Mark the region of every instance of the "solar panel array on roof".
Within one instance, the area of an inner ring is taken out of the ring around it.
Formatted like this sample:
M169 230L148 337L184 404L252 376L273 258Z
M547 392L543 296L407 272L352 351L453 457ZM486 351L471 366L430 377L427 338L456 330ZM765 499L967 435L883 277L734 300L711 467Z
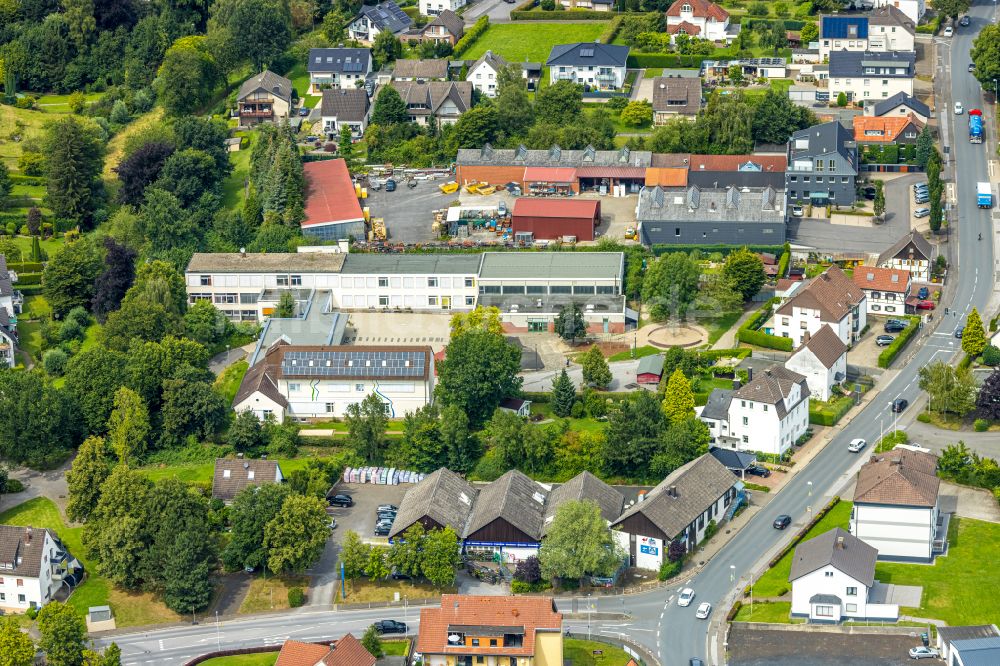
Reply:
M338 351L289 351L284 354L282 365L282 374L289 376L304 376L319 377L330 376L353 377L416 378L423 377L425 373L426 353L421 351L384 350L385 351Z

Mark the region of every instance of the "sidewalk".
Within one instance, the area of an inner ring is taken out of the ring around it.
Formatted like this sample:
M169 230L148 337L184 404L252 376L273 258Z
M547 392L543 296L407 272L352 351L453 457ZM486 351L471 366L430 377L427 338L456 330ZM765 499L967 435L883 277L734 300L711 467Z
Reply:
M728 330L712 345L711 349L731 349L737 347L736 336L739 328L756 313L758 308L751 307L745 311L733 326ZM759 304L751 304L752 307Z

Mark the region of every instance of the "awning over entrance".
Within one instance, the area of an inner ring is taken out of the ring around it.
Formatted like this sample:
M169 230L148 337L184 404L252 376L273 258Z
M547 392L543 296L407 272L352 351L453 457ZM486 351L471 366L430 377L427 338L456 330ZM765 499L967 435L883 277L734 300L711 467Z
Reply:
M577 169L568 167L525 167L524 181L529 182L568 183L575 182Z

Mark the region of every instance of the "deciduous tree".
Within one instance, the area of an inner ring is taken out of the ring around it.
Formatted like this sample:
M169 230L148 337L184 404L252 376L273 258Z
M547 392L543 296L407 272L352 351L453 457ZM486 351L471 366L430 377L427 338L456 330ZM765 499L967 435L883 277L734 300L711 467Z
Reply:
M0 666L34 666L36 649L30 636L26 633L21 631L20 626L14 617L6 617L0 623Z
M959 16L966 13L970 6L970 0L937 0L934 6L935 10L942 15L957 20Z
M428 532L423 540L421 556L421 565L420 570L423 576L434 585L440 588L454 585L456 576L456 568L460 563L460 547L457 534L450 526L443 529L435 529Z
M267 551L267 567L274 572L301 572L313 564L320 556L329 535L328 518L324 502L318 498L293 495L286 499L278 513L266 526L264 532L264 546Z
M117 243L111 236L105 238L104 243L105 250L103 271L99 274L95 280L92 302L92 311L99 322L104 322L107 314L117 309L120 305L122 299L134 280L135 272L134 266L136 255L134 250L122 244Z
M96 346L79 353L70 359L65 375L65 389L73 400L88 432L96 434L105 432L117 390L126 383L125 370L127 358L125 354L102 346Z
M191 36L178 39L167 51L157 73L155 84L159 99L169 114L176 116L182 116L194 113L208 104L221 78L221 73L215 58L210 51L203 36Z
M936 361L919 369L919 387L927 392L929 396L928 410L942 413L951 413L963 416L975 406L977 386L969 368L955 368L942 361Z
M168 446L180 444L185 438L192 435L199 438L208 439L221 432L228 414L228 406L225 400L208 382L177 378L164 381L162 398L163 402L161 410L162 424L161 441Z
M394 61L402 55L402 43L390 30L382 30L376 37L372 46L372 55L377 66L381 68Z
M978 417L994 421L1000 421L1000 370L995 370L985 380L979 390L976 402L977 413Z
M406 104L393 86L383 86L380 91L372 109L371 124L388 127L395 124L407 122L408 116Z
M108 440L112 450L116 453L120 462L127 465L143 455L147 446L151 430L149 414L145 404L140 396L130 388L122 387L115 394L113 407L108 423Z
M125 157L115 169L120 183L118 198L119 202L139 207L144 201L144 192L147 186L156 181L159 176L165 162L174 152L173 144L164 140L152 140L143 144L133 152Z
M277 59L288 47L292 38L292 25L289 3L278 0L217 0L212 6L212 16L208 27L215 43L225 50L227 63L235 64L244 61L250 61L254 72L260 72L263 68Z
M700 268L689 256L681 252L672 252L664 255L650 265L644 278L642 291L643 301L648 304L652 317L659 321L674 317L684 320L689 307L697 296Z
M723 268L723 275L743 297L744 301L748 301L760 291L766 279L762 260L757 254L744 247L729 254L725 261Z
M111 453L103 437L92 436L84 440L66 476L68 488L67 516L74 522L86 522L97 507L103 484L110 475L112 467Z
M601 576L610 574L620 565L621 559L608 527L597 504L592 501L569 501L558 508L545 536L544 543L538 555L543 576L550 579L555 578L570 580L579 579L588 574Z
M241 569L245 567L258 568L267 564L268 550L264 544L265 528L278 514L284 502L291 493L287 486L275 484L265 484L258 487L248 487L237 494L229 511L232 528L230 541L222 552L222 560L227 569Z
M666 417L657 398L648 392L640 391L620 403L610 411L603 456L606 473L627 476L644 476L643 472L647 470L649 462L659 447L659 437L667 425Z
M974 41L971 56L972 61L975 65L974 75L981 84L984 89L996 88L996 82L1000 77L1000 25L994 23L983 27Z
M474 466L479 454L478 440L470 434L468 417L458 405L451 405L444 408L441 415L440 435L447 458L447 466L453 471L460 473L468 472Z
M76 306L90 307L93 294L95 280L103 268L101 258L90 238L83 238L65 244L51 259L45 267L42 278L43 292L56 318L61 318Z
M348 438L357 453L370 463L378 459L385 447L385 434L387 427L386 405L379 396L373 393L359 403L353 403L347 407L345 420L348 426Z
M361 642L363 647L374 657L379 658L383 656L383 652L380 635L374 624L372 624L364 632Z
M518 394L522 381L517 375L520 369L520 350L499 334L479 330L464 333L452 337L446 352L446 358L437 364L438 376L437 394L443 404L459 406L468 416L470 424L474 427L483 423L493 412L502 399Z
M39 648L46 654L46 663L52 666L81 666L87 633L84 620L73 607L57 601L50 601L38 613L38 626L40 635Z
M344 567L344 575L346 579L351 580L359 578L363 575L368 560L368 556L371 546L364 543L356 532L352 531L347 531L341 547L340 559Z
M457 312L452 315L450 322L451 336L455 337L469 331L484 331L498 335L502 335L503 330L500 310L496 307L477 306L474 310L464 313Z
M78 414L65 392L52 386L39 370L23 372L0 367L0 457L10 461L28 465L35 468L46 468L59 464L79 441L81 426Z
M542 87L536 94L535 109L536 116L556 125L570 125L582 115L582 86L568 80L561 80L551 85Z

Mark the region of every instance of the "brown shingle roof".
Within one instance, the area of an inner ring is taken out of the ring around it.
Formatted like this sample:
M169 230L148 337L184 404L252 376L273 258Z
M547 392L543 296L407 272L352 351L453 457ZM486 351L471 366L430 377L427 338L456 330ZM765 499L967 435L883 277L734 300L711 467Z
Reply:
M652 105L655 112L668 112L691 115L697 114L700 109L702 91L700 78L657 77L653 78L653 94Z
M440 25L446 28L457 40L463 36L464 32L464 23L463 19L450 9L446 9L435 18L427 24L427 27Z
M613 524L619 524L635 514L642 514L669 538L677 536L712 504L725 494L737 481L733 474L713 456L706 454L675 470L647 494L645 499L628 508ZM676 496L667 493L671 487L676 487Z
M393 76L397 78L447 79L448 71L448 61L443 59L402 59L396 61L393 72Z
M803 344L796 350L796 354L803 349L809 349L828 370L847 352L848 347L833 330L829 325L824 324L815 335L807 336Z
M41 570L44 543L46 532L55 538L55 534L46 529L27 526L0 525L0 575L20 576L34 578L38 577Z
M734 392L734 398L774 405L779 418L783 418L787 412L785 401L791 394L793 386L797 384L801 386L800 399L804 399L808 394L805 377L780 365L775 365L759 373L755 373L753 379Z
M439 114L442 106L448 99L453 102L459 114L465 113L472 105L473 83L465 81L401 81L395 80L390 83L397 91L408 107L408 113L412 115L422 115Z
M269 70L264 71L246 80L241 86L238 92L237 99L243 99L252 93L258 90L264 90L273 96L290 103L292 94L292 84L290 80L274 73Z
M329 645L308 643L290 640L286 640L282 647L274 666L373 666L376 660L352 634L348 633L343 637Z
M865 297L862 291L838 266L831 266L828 270L813 280L779 308L776 313L782 315L792 315L794 307L819 310L825 322L839 322L856 305Z
M690 170L695 171L737 171L749 163L759 166L763 172L784 172L787 168L787 157L783 155L759 155L755 154L733 155L713 155L691 154L690 159Z
M933 248L929 241L918 232L914 230L905 235L878 257L877 264L881 265L888 262L897 257L912 244L913 256L914 260L923 260L930 261L933 254ZM908 259L911 257L909 250L907 250L906 256L901 258Z
M621 515L624 499L623 494L585 470L564 484L554 489L550 494L546 506L543 533L546 532L559 507L566 502L573 501L591 501L597 504L601 511L602 517L607 521L613 521Z
M940 481L936 475L937 457L932 454L904 449L894 449L886 453L875 456L861 468L856 486L854 501L864 503L932 507L937 503Z
M800 543L794 550L789 579L792 583L799 578L829 565L870 588L874 582L874 576L877 550L841 528L836 528L807 541Z
M441 596L441 608L422 608L416 650L424 655L459 654L487 654L507 656L534 656L535 636L537 631L562 632L562 614L556 611L553 599L549 597L507 597L460 595L446 594ZM448 646L447 637L453 627L457 632L467 628L475 635L474 628L487 628L492 627L517 629L509 633L524 633L521 647L490 647Z
M400 503L400 507L389 536L392 538L401 533L425 516L442 526L451 527L460 537L464 532L465 526L477 497L478 491L464 479L446 468L442 467L429 475L408 490Z
M481 490L469 519L465 534L466 538L498 519L502 519L531 538L541 540L544 520L545 488L518 470L511 470Z
M221 458L216 460L213 481L212 497L226 501L230 501L244 488L250 486L258 486L269 483L275 483L280 481L280 467L276 461L247 459Z
M871 266L859 266L854 269L853 279L855 284L861 288L886 292L907 293L910 279L910 272L906 270L883 268Z

